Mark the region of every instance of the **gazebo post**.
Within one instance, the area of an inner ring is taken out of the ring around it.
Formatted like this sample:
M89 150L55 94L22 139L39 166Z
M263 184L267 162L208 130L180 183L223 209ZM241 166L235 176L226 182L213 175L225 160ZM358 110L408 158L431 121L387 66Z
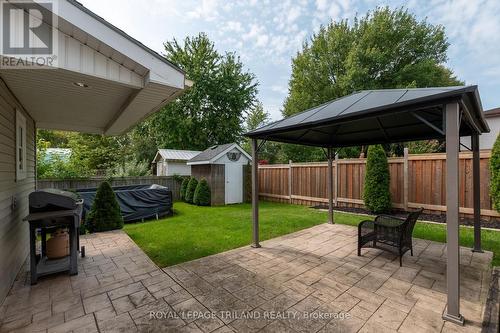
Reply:
M446 203L447 209L446 213L447 235L447 307L443 315L443 319L462 325L464 324L464 319L460 312L460 263L459 240L459 176L458 168L459 166L459 105L456 101L445 105L446 147Z
M259 239L259 214L258 207L259 203L258 198L259 198L258 177L258 140L253 138L251 143L252 153L252 210L253 232L253 240L252 247L256 248L260 248Z
M483 252L481 246L481 222L480 191L480 154L479 135L475 132L471 137L471 143L473 155L472 165L473 171L473 201L474 223L474 243L473 252Z
M328 183L328 213L329 211L328 218L328 223L330 224L334 224L333 203L333 169L332 152L332 148L328 148L328 153L327 151L328 159L328 175L327 179Z

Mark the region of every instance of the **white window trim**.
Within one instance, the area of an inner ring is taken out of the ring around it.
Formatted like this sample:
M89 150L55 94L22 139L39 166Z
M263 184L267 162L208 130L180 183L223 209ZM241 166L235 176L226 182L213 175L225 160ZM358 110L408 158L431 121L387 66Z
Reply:
M16 158L15 162L16 168L16 180L19 181L25 179L27 176L26 155L27 147L27 140L26 117L16 108L16 129L15 133L16 137Z

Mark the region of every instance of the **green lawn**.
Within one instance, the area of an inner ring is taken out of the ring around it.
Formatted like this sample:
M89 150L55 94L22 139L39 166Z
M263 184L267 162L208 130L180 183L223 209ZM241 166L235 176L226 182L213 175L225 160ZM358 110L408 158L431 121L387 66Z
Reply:
M252 239L251 210L251 204L245 204L215 207L198 207L179 202L175 202L175 216L156 221L125 225L124 230L148 255L160 267L168 266L206 256L250 244ZM260 202L260 234L261 240L265 240L323 223L327 220L327 213L303 206L264 202ZM414 237L444 242L446 238L445 226L425 223L417 223L414 233ZM500 232L482 230L483 249L495 252L493 265L500 266ZM368 217L344 213L335 213L335 219L337 223L355 226ZM470 247L473 243L473 229L461 227L460 237L461 245Z

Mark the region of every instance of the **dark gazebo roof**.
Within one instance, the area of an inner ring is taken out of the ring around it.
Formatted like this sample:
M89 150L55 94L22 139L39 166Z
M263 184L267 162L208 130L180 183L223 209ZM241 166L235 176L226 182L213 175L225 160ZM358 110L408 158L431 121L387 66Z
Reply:
M485 120L477 86L459 86L451 87L400 89L368 90L358 92L334 100L244 134L251 138L323 147L336 147L410 141L416 140L440 138L444 137L444 109L446 104L455 101L460 104L461 115L460 136L468 136L475 132L479 133L490 132Z

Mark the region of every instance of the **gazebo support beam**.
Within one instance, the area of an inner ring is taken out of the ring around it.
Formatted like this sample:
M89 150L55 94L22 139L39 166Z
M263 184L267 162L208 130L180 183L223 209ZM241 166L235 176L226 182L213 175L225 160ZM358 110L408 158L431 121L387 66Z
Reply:
M446 118L445 128L446 140L446 203L447 209L446 213L447 235L447 306L443 318L454 323L464 325L464 319L460 312L460 278L459 225L459 174L458 170L459 164L459 105L456 101L452 103L446 104L444 113Z
M333 202L333 157L332 148L328 148L327 152L328 162L328 175L327 179L328 183L328 213L329 211L328 218L328 223L330 224L334 224Z
M473 172L473 201L474 223L474 243L473 252L483 252L481 246L481 229L480 196L480 156L479 135L475 133L471 137L471 145L473 156L472 164Z
M258 208L259 202L258 174L258 148L259 148L257 139L252 139L252 145L251 143L252 153L252 206L252 210L253 232L253 240L252 247L256 248L260 248L259 239L259 212Z

